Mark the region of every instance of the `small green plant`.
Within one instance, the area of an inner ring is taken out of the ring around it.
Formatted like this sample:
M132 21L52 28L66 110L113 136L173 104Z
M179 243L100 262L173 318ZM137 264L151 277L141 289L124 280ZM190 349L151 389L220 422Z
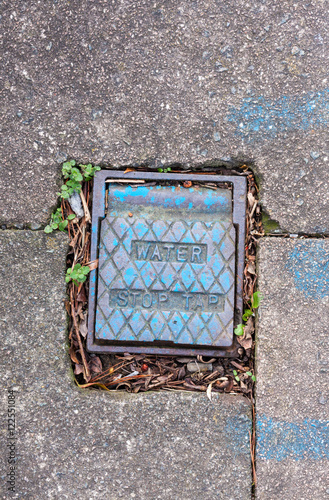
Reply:
M62 174L64 178L65 179L71 178L70 177L74 168L74 170L78 170L79 169L75 168L76 164L75 160L73 160L63 163L62 170ZM82 176L81 179L82 181Z
M64 163L62 168L62 172L64 179L67 179L66 184L61 186L61 193L56 193L64 199L68 199L76 190L77 194L81 192L81 183L83 180L83 176L80 171L76 166L75 168L76 162L72 160Z
M242 317L243 321L246 322L253 314L254 316L254 310L258 308L262 299L261 291L257 291L252 294L251 301L250 300L249 308L244 310L244 313ZM235 335L240 336L244 335L244 324L239 324L234 330Z
M251 376L252 381L256 382L254 381L256 381L256 376L251 373L253 372L248 371L244 373L246 373L246 376L247 374L250 378Z
M62 172L64 179L67 179L66 183L61 186L61 192L57 193L61 198L66 199L70 198L74 192L81 193L82 184L81 184L83 180L90 181L96 172L100 170L100 166L94 166L94 167L90 164L85 165L83 164L79 164L79 169L76 165L76 162L73 160L63 163Z
M76 216L73 214L68 215L67 219L63 219L61 209L59 208L54 212L56 213L51 214L51 219L50 224L45 227L44 232L49 233L53 232L54 230L58 229L61 231L65 231L66 228L69 220L73 220Z
M252 381L255 382L256 380L255 374L254 376L251 371L244 372L246 373L244 374L250 377L251 377ZM235 370L233 370L233 375L236 381L239 382L240 382L241 379L240 378L238 375L237 371Z
M238 336L242 336L244 333L244 325L242 324L238 324L234 331L234 333Z
M96 172L97 171L101 170L99 166L94 166L94 167L90 164L85 165L81 164L78 166L80 167L85 181L90 181L94 176Z
M81 163L77 168L75 160L71 160L64 163L62 167L62 174L64 179L66 179L66 183L61 186L61 191L56 194L64 199L68 199L75 192L80 193L82 188L82 181L90 181L96 172L100 170L100 166L93 166L90 164L85 165ZM64 232L68 225L68 221L75 219L76 215L71 213L66 219L62 217L62 213L59 207L51 216L50 224L46 226L44 230L46 233L50 233L57 229Z
M162 173L166 173L171 172L171 167L166 167L168 168L158 168L158 172Z
M90 270L89 266L81 266L81 264L76 264L72 269L72 267L67 269L65 280L68 284L71 280L77 285L86 281L88 273L90 272Z

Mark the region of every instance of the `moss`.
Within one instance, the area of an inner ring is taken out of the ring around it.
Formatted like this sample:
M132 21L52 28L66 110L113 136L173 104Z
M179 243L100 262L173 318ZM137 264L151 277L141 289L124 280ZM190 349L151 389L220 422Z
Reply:
M262 222L265 234L276 232L277 233L282 231L278 222L270 218L270 217L267 213L263 211L262 214Z

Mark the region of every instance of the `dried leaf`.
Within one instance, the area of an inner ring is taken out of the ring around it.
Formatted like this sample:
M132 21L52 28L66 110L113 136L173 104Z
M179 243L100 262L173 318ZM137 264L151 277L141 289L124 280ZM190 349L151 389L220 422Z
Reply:
M85 288L83 285L78 293L77 292L76 298L78 302L81 302L86 303L87 301L87 297L85 292Z
M249 318L244 329L244 334L243 336L238 338L238 342L245 350L250 349L251 349L253 341L252 338L254 331L254 322L253 317Z
M210 383L207 388L207 389L206 393L209 400L212 401L212 383Z
M229 377L228 383L225 389L223 390L228 393L229 391L230 393L234 385L234 381L233 377Z
M74 374L77 375L81 374L82 372L83 374L84 367L83 369L83 365L79 364L75 364Z
M78 304L77 315L80 319L80 320L84 320L85 316L83 312L83 303L79 302Z
M96 373L101 373L103 369L102 367L102 363L99 357L97 356L93 356L95 357L92 357L89 363L89 368L91 372Z
M147 390L149 385L152 378L153 377L149 377L145 379L145 389Z
M255 204L256 200L252 193L250 191L247 196L248 200L248 204L250 208L253 208L254 204Z
M80 322L79 327L80 334L85 338L87 336L88 330L86 317L84 320Z
M254 319L251 317L250 317L247 322L245 328L245 335L252 336L254 332Z
M88 266L90 270L91 271L97 268L98 267L99 259L97 259L95 260L90 262L85 265Z
M241 381L240 382L240 386L241 392L245 394L249 394L251 391L252 390L248 388L248 386Z
M173 375L171 373L170 375L166 375L158 377L154 380L157 382L160 382L161 383L166 381L171 378L172 378Z
M68 315L70 315L71 311L71 306L69 301L67 300L65 300L65 308L67 312Z
M249 262L248 267L247 265L247 269L249 273L254 275L256 274L256 270L255 263L253 262Z
M81 360L78 359L76 353L76 347L75 349L74 345L71 345L69 349L69 354L72 361L77 364L81 364L80 363Z

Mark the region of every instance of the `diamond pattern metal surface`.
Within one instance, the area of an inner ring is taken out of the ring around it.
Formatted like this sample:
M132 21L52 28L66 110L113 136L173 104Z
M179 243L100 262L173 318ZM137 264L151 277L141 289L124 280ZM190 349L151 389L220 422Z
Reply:
M228 346L232 344L235 289L235 249L236 231L232 221L164 220L153 220L149 218L115 216L108 214L101 224L99 247L99 266L97 300L95 323L95 339L102 341L151 342L155 340L170 341L180 345L187 344L217 346Z

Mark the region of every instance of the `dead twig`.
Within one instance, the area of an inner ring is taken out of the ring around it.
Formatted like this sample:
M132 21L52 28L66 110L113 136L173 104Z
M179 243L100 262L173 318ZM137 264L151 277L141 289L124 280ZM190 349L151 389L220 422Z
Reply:
M86 360L84 349L82 343L78 325L76 319L75 311L74 308L73 287L71 287L70 295L71 303L71 315L73 322L75 331L79 346L79 348L83 364L85 373L85 378L88 382L89 381L91 376L90 373L87 361Z
M256 430L255 411L255 407L253 402L252 407L252 419L253 421L252 432L249 431L250 443L251 462L252 466L252 474L254 486L256 489L257 485L257 481L256 468L255 462L256 444Z
M85 196L84 197L83 190L81 190L80 195L81 200L83 207L85 215L85 220L86 222L90 222L91 220L90 212L89 211Z

